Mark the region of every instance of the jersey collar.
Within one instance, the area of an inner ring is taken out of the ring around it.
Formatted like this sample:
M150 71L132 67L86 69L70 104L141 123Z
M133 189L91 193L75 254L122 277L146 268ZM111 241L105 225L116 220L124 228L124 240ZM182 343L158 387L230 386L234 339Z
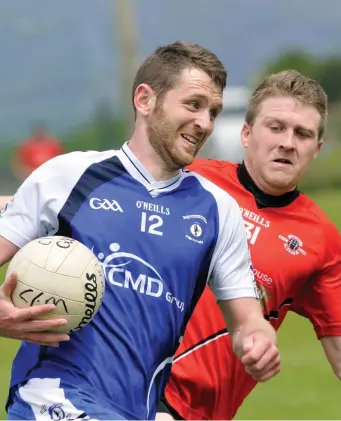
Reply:
M264 193L255 183L249 174L247 170L244 162L238 165L237 171L237 175L239 180L243 187L253 195L257 205L260 210L261 208L276 207L277 208L286 206L293 202L300 194L300 191L296 188L295 190L291 191L279 196L275 196Z
M163 191L173 186L176 187L183 177L183 171L180 171L178 175L170 179L161 181L156 181L154 177L150 174L137 158L128 146L128 142L125 142L119 152L119 157L122 163L130 174L133 177L141 183L147 188L149 192L157 190L161 190Z

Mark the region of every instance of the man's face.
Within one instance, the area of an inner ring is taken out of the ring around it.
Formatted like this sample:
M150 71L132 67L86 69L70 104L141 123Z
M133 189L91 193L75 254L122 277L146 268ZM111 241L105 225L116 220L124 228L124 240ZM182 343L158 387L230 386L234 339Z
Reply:
M147 129L149 140L153 147L167 164L170 169L178 169L190 164L213 130L215 120L222 108L222 92L221 88L214 84L208 75L199 69L192 68L190 69L185 69L180 76L175 87L166 93L161 104L157 105L148 117L147 122Z
M242 142L246 150L245 163L252 177L258 186L267 193L275 195L283 194L294 189L318 155L322 145L323 141L318 139L318 132L321 116L314 107L304 105L290 97L271 97L262 102L252 127L245 123L242 130Z

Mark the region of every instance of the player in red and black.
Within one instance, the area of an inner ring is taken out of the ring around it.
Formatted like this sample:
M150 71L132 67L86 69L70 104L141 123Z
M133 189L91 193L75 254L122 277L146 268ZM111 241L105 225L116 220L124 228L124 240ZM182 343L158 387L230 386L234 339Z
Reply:
M341 379L341 239L338 231L316 204L298 190L297 185L320 151L327 113L327 99L321 87L315 82L294 71L286 71L267 77L254 92L251 98L241 136L246 152L244 164L237 165L213 160L196 160L191 169L206 177L231 194L238 203L243 217L250 248L254 273L265 316L277 330L289 310L308 318L311 322L336 375ZM206 288L187 327L184 338L175 357L171 377L165 392L165 398L159 409L158 419L169 417L187 419L232 419L245 398L258 383L246 371L233 352L233 346L218 307L210 290Z

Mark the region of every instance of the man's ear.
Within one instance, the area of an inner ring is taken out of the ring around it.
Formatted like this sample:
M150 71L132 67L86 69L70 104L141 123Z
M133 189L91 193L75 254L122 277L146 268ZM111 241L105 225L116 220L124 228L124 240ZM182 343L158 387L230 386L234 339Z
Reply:
M251 129L248 123L246 122L244 122L244 123L241 130L241 142L244 148L247 149L248 147L249 138Z
M141 84L137 86L134 95L134 104L137 112L147 117L150 113L154 110L156 102L156 96L154 90L147 84Z
M314 154L314 159L315 161L318 156L324 143L324 140L322 139L320 139L317 144L316 150Z

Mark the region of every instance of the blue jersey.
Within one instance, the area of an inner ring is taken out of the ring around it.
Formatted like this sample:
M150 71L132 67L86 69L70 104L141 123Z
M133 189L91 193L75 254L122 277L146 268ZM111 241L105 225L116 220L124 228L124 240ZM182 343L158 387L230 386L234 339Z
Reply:
M78 389L95 397L98 403L129 419L149 419L155 416L156 406L168 377L174 353L184 332L185 326L207 282L209 282L218 300L227 300L242 297L256 297L245 232L238 205L231 196L204 178L189 171L181 171L174 179L156 182L132 153L126 144L120 151L92 152L76 152L55 158L36 170L22 185L0 219L0 234L19 247L38 237L55 234L75 238L91 249L102 263L106 278L106 290L102 304L96 316L85 328L71 334L71 341L61 343L59 348L45 347L23 342L13 363L11 386L14 387L31 379L58 379L65 389Z

